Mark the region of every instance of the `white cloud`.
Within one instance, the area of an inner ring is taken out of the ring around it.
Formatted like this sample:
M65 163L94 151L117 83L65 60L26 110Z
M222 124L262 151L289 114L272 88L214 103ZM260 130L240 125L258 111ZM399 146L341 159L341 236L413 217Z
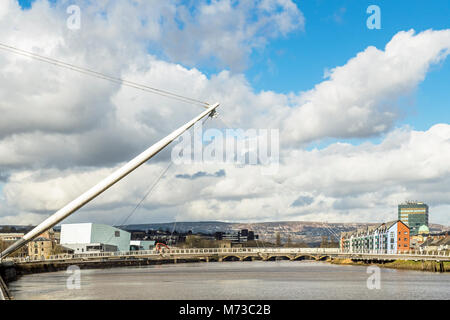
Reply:
M140 2L135 6L129 1L99 1L88 6L82 1L82 28L74 33L65 27L66 12L62 5L52 8L44 1L36 1L31 10L21 11L14 0L0 3L0 38L19 47L131 80L213 102L221 101L220 119L237 128L280 128L282 146L280 172L273 176L262 176L259 167L236 168L232 166L198 164L187 167L173 168L140 210L133 217L133 222L165 220L282 220L381 221L395 218L395 204L406 199L420 199L432 205L431 221L449 223L445 209L450 205L445 193L450 185L449 160L450 127L445 124L437 125L424 132L403 128L394 130L378 145L367 143L357 146L335 143L322 150L300 150L305 143L329 137L364 137L391 131L401 114L397 102L400 97L411 93L425 77L430 65L440 62L447 56L450 45L450 31L400 32L381 50L371 47L358 54L344 65L329 71L329 78L307 92L286 94L269 91L255 92L243 74L222 71L208 77L196 68L188 68L147 53L146 48L166 37L168 42L179 37L185 50L164 42L159 49L173 60L193 65L216 59L218 65L242 67L251 51L262 47L272 38L282 36L302 27L304 17L290 0L247 2L234 6L228 1L203 2L197 11L169 2ZM0 223L37 223L44 216L58 209L106 175L120 163L129 159L197 113L198 109L159 97L1 52L0 60L3 70L0 79L0 177L7 177L0 200ZM163 168L163 162L152 161L72 217L70 221L99 221L113 224L128 214ZM177 174L195 175L200 170L207 176L193 180L175 178ZM213 174L223 169L227 175L218 177ZM153 160L167 160L168 152ZM308 200L292 206L301 197Z
M238 2L229 0L221 1L214 0L210 2L202 1L196 4L195 9L182 6L178 11L177 20L182 28L170 26L165 30L165 38L160 38L163 42L169 57L189 65L194 65L202 60L208 60L212 57L220 62L221 66L239 70L243 69L247 63L247 59L254 49L263 49L270 39L286 35L292 31L304 28L304 18L302 13L292 1L284 0L242 1Z
M450 205L446 191L450 184L450 125L439 124L423 132L400 128L389 134L383 142L376 145L369 143L356 146L336 142L323 150L292 150L286 153L278 175L272 176L262 176L257 166L238 168L231 165L201 164L173 167L130 221L136 222L150 221L164 213L167 220L213 220L246 221L279 220L379 221L396 219L396 205L407 199L419 199L431 205L431 221L449 224L449 216L440 209ZM51 169L38 172L21 172L12 175L4 187L6 203L22 212L53 212L108 174L112 169L100 169L88 171ZM100 219L104 222L113 223L125 217L140 200L156 178L165 169L163 164L149 164L144 166L89 205L80 218L94 217L93 212L99 213L96 219ZM193 175L200 170L209 174L197 179L182 179L175 176L181 174ZM292 205L301 195L309 200L299 205ZM213 175L220 169L225 170L226 175Z
M329 71L329 79L320 83L313 89L303 93L296 97L297 107L285 111L285 115L280 121L285 129L284 134L287 143L296 143L307 142L324 137L336 137L340 138L357 137L365 137L385 132L392 128L395 122L401 115L397 102L399 98L412 92L424 78L430 66L443 60L450 52L450 30L433 31L429 30L416 34L412 31L397 33L386 46L384 51L373 47L369 47L355 56L344 65Z
M68 167L75 165L109 165L125 160L191 117L199 110L170 100L59 68L2 51L0 57L4 72L0 76L0 111L2 115L0 119L0 164L4 169L53 166ZM148 41L159 40L161 31L150 32L137 22L148 24L152 21L159 21L161 16L169 17L179 8L170 3L153 6L149 1L134 5L129 1L96 2L82 7L82 28L78 31L71 31L65 26L66 15L64 3L51 8L46 1L35 1L31 10L22 11L14 0L0 3L3 12L8 10L9 15L0 21L0 34L4 42L13 44L22 49L29 50L81 66L89 66L98 71L151 85L194 97L201 97L211 102L220 99L224 107L225 118L237 125L247 125L257 108L261 110L266 109L282 95L269 93L255 94L242 75L222 72L209 79L196 69L188 69L176 64L165 62L148 55L145 51ZM229 20L235 11L248 14L253 6L261 6L258 12L265 17L255 21L275 20L287 10L293 10L297 8L288 1L263 1L250 4L229 7ZM218 7L230 5L228 1L215 1L210 4L202 4L201 9L217 14ZM288 32L288 27L276 24L270 27L274 36ZM256 22L250 19L241 21L241 28L259 29L253 26ZM246 50L242 44L235 47L241 53ZM236 98L249 105L234 104ZM239 30L228 30L228 34L239 33ZM159 28L148 26L149 31ZM197 23L192 16L190 23Z

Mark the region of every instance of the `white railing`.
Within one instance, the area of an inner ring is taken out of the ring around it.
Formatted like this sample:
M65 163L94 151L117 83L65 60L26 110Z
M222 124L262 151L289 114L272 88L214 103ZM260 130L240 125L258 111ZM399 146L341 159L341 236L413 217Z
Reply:
M103 252L74 254L61 254L48 256L42 259L37 257L33 258L28 257L24 258L9 258L9 259L19 263L24 262L49 261L74 260L79 259L83 260L93 258L102 258L140 256L158 256L162 254L165 255L193 255L216 254L240 254L245 253L278 254L282 253L289 254L337 254L341 250L337 248L205 248L185 249L177 248L167 249L163 248L161 251L155 250L128 251L124 252Z
M218 254L222 255L243 254L297 254L325 254L323 255L336 254L344 255L389 256L427 257L446 258L450 257L450 251L406 251L395 253L380 252L380 250L375 250L363 252L351 251L342 250L338 248L203 248L187 249L177 248L167 249L163 248L161 251L155 250L128 251L124 252L103 252L75 254L61 254L49 256L42 259L38 258L7 258L17 263L47 261L82 260L109 258L126 258L130 257L167 256L173 257L187 255L193 255Z
M364 251L365 250L359 251L341 250L341 254L367 255L369 256L371 255L375 255L398 256L420 257L424 256L431 257L441 257L445 258L450 257L450 252L449 250L441 251L437 250L433 251L418 251L414 250L404 251L400 251L395 253L391 252L383 251L368 251L370 250Z

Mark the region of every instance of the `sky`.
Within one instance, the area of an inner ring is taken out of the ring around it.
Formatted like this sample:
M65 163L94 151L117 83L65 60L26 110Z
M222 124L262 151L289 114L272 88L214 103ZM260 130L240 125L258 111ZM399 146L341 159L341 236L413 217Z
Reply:
M446 1L333 1L317 0L203 1L71 0L3 0L0 5L0 42L101 72L208 101L221 103L219 119L207 123L208 128L279 129L280 163L277 173L264 176L259 165L242 166L220 163L200 163L172 165L154 191L128 219L129 214L170 162L170 149L162 153L69 218L67 222L97 222L109 224L211 220L252 222L296 220L338 222L380 222L397 219L397 205L406 200L420 200L430 205L430 222L450 225L450 199L450 112L448 107L450 76L450 4ZM0 50L0 115L0 224L37 224L128 160L197 114L198 108L15 55ZM67 8L74 4L80 7L80 29L69 29ZM369 5L380 7L381 29L368 29Z

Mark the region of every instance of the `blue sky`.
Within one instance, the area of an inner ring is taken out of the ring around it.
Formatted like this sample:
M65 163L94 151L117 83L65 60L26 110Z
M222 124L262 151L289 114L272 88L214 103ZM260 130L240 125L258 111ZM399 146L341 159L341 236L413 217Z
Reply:
M306 91L323 80L324 71L344 64L357 53L369 46L374 46L381 50L398 31L413 29L417 32L429 29L444 29L449 27L450 1L435 1L381 0L375 1L349 0L337 1L315 0L301 1L297 0L296 3L306 18L305 31L298 30L286 36L270 41L264 49L253 52L250 63L244 73L255 90L270 90L281 93ZM428 73L426 79L419 87L412 101L407 101L409 107L404 119L399 122L399 126L406 124L417 130L426 130L434 124L450 121L450 109L447 104L450 99L450 63L447 58L442 64L433 67L433 71ZM381 30L371 30L366 27L366 20L371 15L366 13L367 7L373 4L378 5L381 10ZM207 74L216 73L221 69L208 66L195 66ZM34 0L18 0L24 9L28 9ZM349 142L358 143L358 139ZM313 145L323 145L323 143Z
M323 79L324 71L344 64L357 53L372 45L381 50L398 31L413 29L417 32L429 29L444 29L450 27L450 2L444 1L318 1L313 1L296 1L306 17L305 32L298 31L286 38L272 41L262 54L256 54L254 65L246 73L253 86L262 90L272 90L286 93L291 91L295 92L308 90ZM447 59L428 74L416 93L413 107L407 116L399 125L406 124L418 130L425 130L436 123L450 121L450 109L447 104L450 99L450 63ZM369 16L365 11L370 4L377 4L381 10L381 30L369 30L366 26L366 21ZM342 17L336 20L335 15ZM267 66L272 65L272 70Z
M2 41L34 50L49 43L62 43L62 48L41 47L62 60L98 70L105 61L118 68L103 66L106 73L117 74L175 92L207 99L211 94L220 102L222 118L228 125L239 128L265 128L273 123L280 131L282 170L290 173L264 177L250 168L224 167L220 162L208 168L183 166L175 168L161 189L170 191L175 178L181 197L150 199L138 222L181 220L273 221L278 220L341 221L387 221L395 217L397 203L414 198L427 202L433 209L433 221L448 224L450 205L447 192L450 181L450 112L448 106L450 99L450 56L434 65L439 52L450 48L450 1L293 0L297 7L285 0L271 0L228 6L228 0L208 1L137 2L130 0L110 0L105 8L90 0L48 0L61 6L31 6L32 0L17 0L24 10L20 18L9 16L3 17ZM174 128L193 115L180 107L176 117L148 107L160 102L152 96L114 88L99 100L97 93L104 83L30 62L32 67L15 73L13 79L0 86L0 94L5 97L0 104L6 110L18 110L3 115L0 135L0 164L6 168L0 192L6 196L0 204L0 221L41 221L41 212L52 212L82 189L88 181L82 174L88 165L90 181L96 180L107 169L129 159L163 134L160 129ZM129 187L114 191L114 197L84 210L76 219L109 223L110 207L119 216L140 199L140 191L148 188L144 180L134 179L133 194L127 194ZM324 74L339 66L348 71L336 81L327 82L309 105L302 100L302 94L324 81ZM76 31L66 29L66 5L80 4L82 15L82 28ZM59 90L43 86L37 96L24 79L41 79L42 75L53 76L59 84ZM371 30L366 25L369 5L378 5L381 10L381 30ZM385 54L366 50L370 45L382 50L399 32L415 29L415 36L396 37L395 49ZM68 101L65 83L72 75L77 99ZM150 176L158 169L159 161L142 168ZM210 195L218 204L197 197L203 192ZM291 206L303 198L314 199L302 206ZM128 69L136 60L140 70L130 73ZM347 62L361 53L355 68ZM335 89L344 94L344 99L334 99ZM428 32L422 39L418 34L429 29L444 31ZM70 152L62 153L68 140L71 144ZM203 173L199 179L179 179L175 177L195 177ZM146 30L151 21L156 22L154 29ZM81 105L80 117L72 116ZM136 144L130 144L130 135L136 138ZM112 116L105 120L104 112L111 112ZM415 88L411 95L403 88ZM84 81L92 81L88 91ZM372 86L364 85L367 77ZM27 112L32 104L35 112ZM260 9L263 4L274 6ZM296 172L294 179L287 177Z

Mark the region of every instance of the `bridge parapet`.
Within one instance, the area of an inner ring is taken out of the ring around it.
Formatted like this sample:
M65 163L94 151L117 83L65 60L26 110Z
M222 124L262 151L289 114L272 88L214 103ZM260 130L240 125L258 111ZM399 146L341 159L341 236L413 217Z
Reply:
M370 252L344 252L337 248L191 248L187 249L179 248L172 248L170 249L133 251L119 252L85 253L81 254L63 254L50 256L43 259L17 258L8 258L7 260L17 263L42 262L75 260L79 259L84 260L93 260L131 258L155 258L162 257L179 258L185 256L200 256L204 257L209 256L234 256L238 257L253 256L265 257L270 256L298 256L303 255L314 256L325 256L358 257L384 257L394 259L401 259L405 258L410 259L433 259L446 261L450 260L450 251L416 252L412 251L393 254Z

